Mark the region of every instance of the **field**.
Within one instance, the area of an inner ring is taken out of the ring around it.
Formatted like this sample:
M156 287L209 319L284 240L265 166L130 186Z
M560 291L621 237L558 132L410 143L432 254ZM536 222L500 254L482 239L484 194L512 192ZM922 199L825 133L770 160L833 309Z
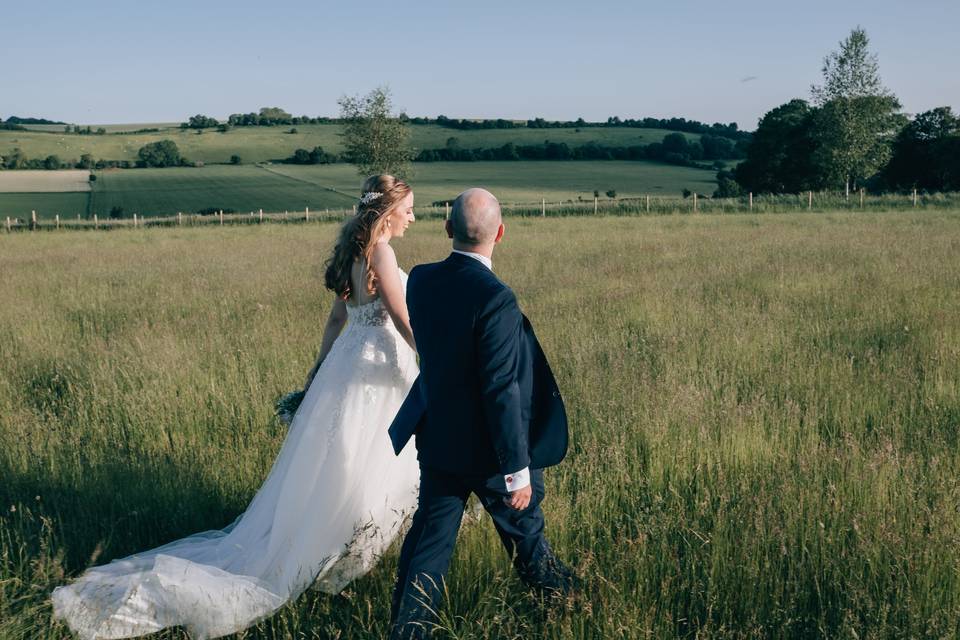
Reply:
M8 171L0 172L0 193L85 192L90 190L89 176L91 172L83 170L63 170L57 171L35 170L26 170L22 171Z
M95 159L136 160L139 148L149 143L167 139L175 141L182 154L190 160L208 163L228 163L235 153L248 163L275 161L290 157L297 148L311 149L318 145L328 151L337 152L344 148L340 137L341 126L329 124L264 127L237 127L223 133L212 130L197 131L174 128L146 134L120 133L122 124L111 128L117 131L106 135L79 135L62 133L63 127L58 125L58 131L0 131L0 155L18 147L30 158L42 158L55 154L63 160L76 161L82 154L91 153ZM519 144L539 144L546 140L577 146L591 142L622 146L651 143L662 140L670 131L660 129L620 128L519 129L462 131L433 125L411 125L411 145L417 149L444 148L449 137L456 137L464 148L501 146L507 142ZM696 134L684 134L694 140L700 137ZM298 133L287 133L294 127Z
M89 213L105 218L114 206L121 206L128 215L171 215L179 211L190 212L210 207L227 208L242 212L260 209L271 211L335 208L348 208L354 204L362 180L352 165L338 164L307 166L285 165L114 170L98 171L90 196ZM415 174L410 179L419 206L429 205L432 201L451 199L466 187L480 185L488 187L504 202L539 202L542 197L552 202L582 198L592 201L593 191L615 189L619 197L647 194L678 196L684 188L710 193L715 187L714 172L651 162L587 161L555 162L521 161L517 162L419 163L414 165ZM57 214L73 218L78 213L87 214L86 195L68 199L49 198L44 194L0 193L0 215L28 218L32 209L42 218L51 219ZM0 173L14 181L24 171Z
M521 590L488 520L461 531L450 579L443 638L948 638L960 631L960 266L960 211L923 212L513 219L494 259L498 275L513 286L550 359L569 410L572 442L568 460L547 472L546 530L559 555L571 562L589 585L581 603L542 610ZM63 639L67 632L50 622L48 593L85 567L232 521L260 485L285 434L270 414L273 398L299 385L314 357L331 297L320 285L321 265L334 239L334 225L308 225L0 235L0 543L0 639ZM336 598L310 591L243 638L383 638L397 548L373 571ZM396 246L402 267L440 258L449 250L438 221L418 222ZM158 638L186 638L174 630Z

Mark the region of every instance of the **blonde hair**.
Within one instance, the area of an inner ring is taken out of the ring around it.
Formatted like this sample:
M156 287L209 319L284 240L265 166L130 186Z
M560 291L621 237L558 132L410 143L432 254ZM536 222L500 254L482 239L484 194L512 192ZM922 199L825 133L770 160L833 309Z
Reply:
M366 290L369 295L375 294L375 278L370 266L373 249L375 244L383 234L388 214L411 192L411 188L405 182L387 174L368 176L362 187L362 195L370 193L380 193L376 198L362 198L358 204L356 214L344 223L331 256L326 262L325 286L344 299L348 299L352 295L351 276L352 266L360 256L364 261Z

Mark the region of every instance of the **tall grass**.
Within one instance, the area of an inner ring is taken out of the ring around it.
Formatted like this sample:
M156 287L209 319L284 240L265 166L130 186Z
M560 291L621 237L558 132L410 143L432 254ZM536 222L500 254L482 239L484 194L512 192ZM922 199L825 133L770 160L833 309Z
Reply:
M521 590L488 520L462 530L450 575L446 638L874 638L955 637L960 629L960 346L960 212L928 212L510 219L506 239L493 257L497 273L514 287L549 356L571 415L572 446L567 461L547 472L547 535L589 584L582 601L542 609ZM129 230L110 234L15 234L0 239L0 638L62 638L67 631L50 621L49 591L87 566L232 521L260 485L285 434L271 417L271 400L300 384L315 354L331 296L320 286L320 265L333 240L334 225ZM310 592L240 638L379 638L385 635L396 550L339 597ZM396 246L403 266L441 258L448 248L439 220L417 223Z

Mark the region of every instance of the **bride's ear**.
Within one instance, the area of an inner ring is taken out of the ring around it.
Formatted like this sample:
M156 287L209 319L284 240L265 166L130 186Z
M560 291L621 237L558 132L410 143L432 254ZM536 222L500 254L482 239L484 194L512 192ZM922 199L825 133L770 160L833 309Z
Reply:
M448 238L453 239L454 236L452 224L450 220L446 220L445 225L445 229L448 236Z

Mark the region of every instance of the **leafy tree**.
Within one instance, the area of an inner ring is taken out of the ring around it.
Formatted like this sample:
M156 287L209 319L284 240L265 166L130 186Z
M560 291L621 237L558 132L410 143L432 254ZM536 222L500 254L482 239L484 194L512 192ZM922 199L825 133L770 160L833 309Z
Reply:
M61 162L58 156L54 155L48 155L43 163L44 168L48 170L55 170L61 168Z
M297 148L292 157L292 162L296 164L310 164L310 154L308 150L301 148Z
M150 167L166 167L177 166L186 161L181 155L175 142L171 140L162 140L157 142L147 144L138 150L139 163L143 166Z
M95 162L91 154L82 154L78 163L77 166L82 169L91 169L95 166Z
M894 142L892 158L883 171L883 182L885 186L900 189L916 188L931 191L960 190L960 118L954 115L950 107L940 107L917 115L899 134Z
M242 164L242 159L240 155L234 154L235 155L231 155L230 160L231 164L237 165Z
M199 114L190 117L187 123L182 123L180 128L189 128L196 129L213 128L218 127L219 123L215 118Z
M409 145L410 132L408 125L391 115L392 104L389 89L385 87L378 87L365 96L349 97L344 95L339 101L341 119L346 123L342 134L349 161L356 165L361 175L387 173L403 178L409 173L413 152Z
M719 170L717 176L718 188L713 192L713 197L718 198L732 198L742 196L742 190L735 178L733 172L723 170Z
M615 199L617 195L617 193L615 189L611 189L606 191L606 195L608 198Z
M815 144L813 129L815 110L803 99L794 99L768 112L761 120L751 142L747 148L746 159L736 167L734 174L736 180L744 190L759 193L793 193L821 187L822 177L812 161Z
M260 109L259 116L262 123L267 124L292 124L292 115L280 108L276 107L264 107Z
M124 218L125 214L124 209L120 206L113 206L108 214L111 219L120 219Z
M810 87L814 102L818 107L815 126L818 144L814 159L830 184L844 184L848 194L851 187L856 187L883 167L889 159L892 137L904 122L898 99L881 84L876 55L869 52L869 38L862 28L856 27L840 45L840 50L831 53L825 58L822 70L823 84Z

